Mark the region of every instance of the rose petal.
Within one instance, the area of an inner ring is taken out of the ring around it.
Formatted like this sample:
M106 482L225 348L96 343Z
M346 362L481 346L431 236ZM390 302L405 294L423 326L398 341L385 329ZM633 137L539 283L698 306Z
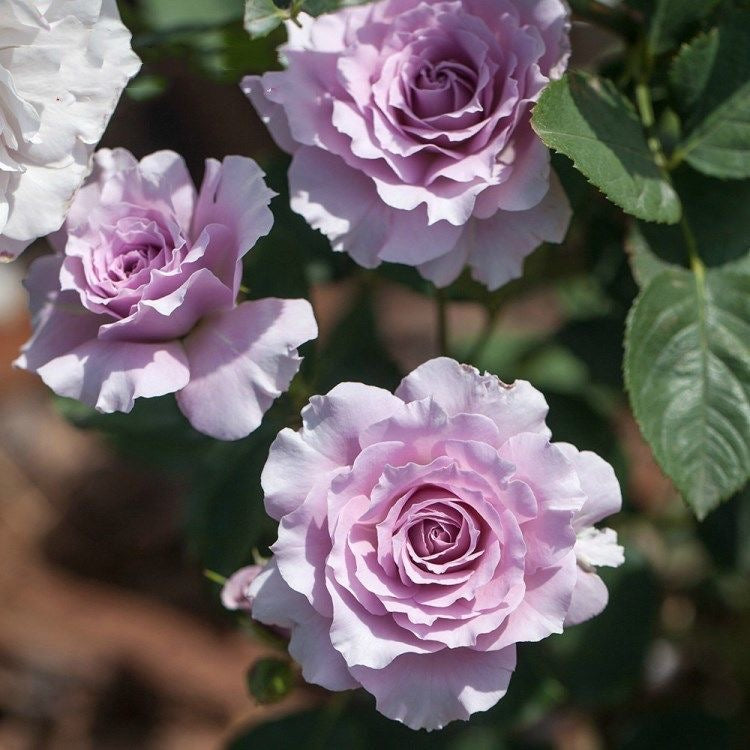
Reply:
M545 422L548 407L542 394L525 381L517 381L510 385L503 384L496 376L488 374L482 375L474 367L459 364L450 358L441 357L429 361L417 368L404 379L396 390L396 395L408 402L415 401L431 396L449 416L463 413L484 415L495 423L499 431L498 446L515 434L523 432L533 432L546 436L550 434Z
M573 464L579 477L586 499L580 511L575 515L573 525L577 532L603 519L620 511L622 502L621 490L613 469L607 462L592 452L588 451L579 451L572 445L565 443L555 444Z
M206 160L205 174L199 193L193 218L192 235L196 238L209 224L220 224L233 232L236 245L232 253L225 247L222 256L234 272L236 261L253 247L259 238L269 233L273 223L273 216L268 206L275 193L266 186L264 179L265 175L256 162L249 158L237 156L228 156L221 162L211 159Z
M59 395L75 399L106 413L117 411L129 412L132 408L137 397L155 397L178 391L186 385L190 377L187 358L180 342L145 343L100 341L92 339L81 344L74 349L36 368L37 372L45 383Z
M397 657L405 653L426 654L434 653L444 648L442 644L415 636L395 623L390 615L375 615L368 612L359 604L353 596L333 579L329 568L327 579L333 605L333 616L330 629L330 636L333 646L343 657L349 668L358 665L378 669L385 667Z
M253 618L268 625L277 626L291 631L290 654L302 665L304 678L331 690L342 690L357 687L357 683L348 672L342 658L333 648L327 631L329 620L318 615L303 596L292 590L281 577L273 559L264 568L251 585L247 596L253 600L252 611Z
M309 617L297 627L293 627L289 647L289 653L302 667L302 675L306 681L320 685L328 690L337 691L356 688L360 685L350 674L342 657L332 646L329 631L331 620L312 611Z
M551 173L549 190L541 202L527 211L498 211L490 218L483 220L473 218L467 225L456 247L467 255L473 278L494 290L511 280L522 275L523 262L526 257L544 242L563 242L572 213L567 198L554 173Z
M577 579L570 605L564 623L566 627L581 623L599 614L607 605L609 596L606 586L598 575L592 572L586 572L579 568Z
M526 589L523 600L509 616L499 632L479 637L478 644L479 649L497 649L521 642L532 642L541 640L554 633L561 633L570 607L572 593L578 579L578 570L575 555L572 551L562 559L557 566L538 570L533 574L526 577Z
M384 260L415 264L425 262L450 250L456 243L461 233L460 229L443 220L428 226L427 215L423 208L406 211L386 207L379 198L372 180L346 164L343 160L317 148L301 148L295 153L289 172L292 209L304 217L313 228L318 229L328 237L336 251L346 250L357 262L366 267L374 267Z
M499 185L489 187L478 196L474 210L474 216L479 219L490 219L498 210L507 211L527 211L538 205L544 198L550 188L550 160L549 151L529 126L527 134L520 133L514 138L511 176ZM501 153L498 158L502 161L504 157Z
M305 440L304 435L285 427L277 436L270 448L269 455L261 476L261 483L264 493L265 509L272 518L279 520L285 515L292 512L301 505L317 481L325 482L328 478L329 473L338 468L338 463L319 452L315 447Z
M324 487L310 493L305 500L298 508L282 518L278 530L278 539L271 548L274 553L274 558L282 576L289 586L306 597L316 611L330 618L332 614L332 607L325 583L325 566L332 547L326 510L326 500L327 488Z
M59 292L59 276L63 258L52 255L37 258L31 266L24 284L29 294L29 304L32 315L33 335L23 347L20 356L14 361L14 366L34 372L47 363L69 352L87 341L96 337L99 327L108 318L94 315L81 306L77 295L72 292Z
M467 720L474 713L487 710L505 695L516 663L515 647L483 653L464 648L443 650L432 655L406 654L398 657L385 668L373 669L357 666L351 668L351 673L367 691L376 696L377 710L389 718L402 722L412 729L440 729L449 722L458 719Z
M617 533L610 528L598 529L590 527L578 533L575 550L579 564L585 569L590 570L597 566L617 567L624 563L624 550L617 542Z
M154 192L149 196L153 199L160 198L173 209L174 215L185 235L189 232L196 199L196 192L194 184L183 158L173 151L163 150L148 155L141 160L138 166L139 170L149 186L155 188Z
M403 402L386 390L357 383L340 383L324 396L313 396L306 407L302 410L303 426L303 435L322 454L341 466L351 465L364 447L360 440L361 433L370 425L402 412L404 408Z
M234 611L240 610L250 612L252 608L252 600L249 595L249 590L252 583L263 569L260 565L251 565L238 570L229 577L222 588L221 595L221 601L224 607L229 610Z
M131 315L124 319L105 323L100 329L99 336L100 340L125 341L137 338L141 341L160 341L180 338L188 334L201 318L218 310L231 308L234 301L231 291L208 268L203 268L190 275L184 283L174 291L163 296L151 298L142 298Z
M258 76L247 76L242 79L240 87L243 92L251 101L258 115L267 128L273 139L280 148L288 153L294 153L298 146L297 142L293 139L289 128L289 124L283 107L267 98L264 91L262 77Z
M233 440L246 436L260 425L263 415L277 397L287 389L301 362L295 348L318 335L311 305L305 300L284 300L269 298L243 303L234 309L208 316L185 338L184 345L190 365L190 382L177 395L178 405L195 428L218 439Z

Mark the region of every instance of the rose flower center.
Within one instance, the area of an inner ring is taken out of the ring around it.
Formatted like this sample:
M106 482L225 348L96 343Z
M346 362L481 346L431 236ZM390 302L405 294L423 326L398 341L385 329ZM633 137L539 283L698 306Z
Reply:
M93 252L94 280L98 289L102 283L105 289L109 289L111 294L118 294L123 287L130 287L134 284L139 285L146 282L152 269L163 268L167 262L170 249L175 243L167 238L170 234L154 220L137 217L125 217L118 220L114 225L103 229L104 239Z
M109 277L113 282L125 281L133 275L150 266L162 248L152 245L141 245L127 248L123 253L115 258L109 267L108 272Z
M467 568L481 555L485 538L484 523L461 498L439 487L427 486L417 490L406 503L394 528L394 552L408 557L412 563L423 570L435 573L451 570L455 571Z
M473 98L477 84L477 73L471 66L470 61L462 61L458 59L439 59L437 50L432 52L428 58L412 56L402 70L402 88L405 99L415 117L427 119L461 111Z

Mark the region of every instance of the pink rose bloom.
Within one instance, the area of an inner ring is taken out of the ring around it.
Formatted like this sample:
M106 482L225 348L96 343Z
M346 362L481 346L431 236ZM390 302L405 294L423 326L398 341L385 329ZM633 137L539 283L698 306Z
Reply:
M328 237L335 250L348 252L361 266L374 267L384 260L411 265L439 286L450 284L468 263L475 278L493 290L522 273L523 259L544 241L561 242L571 217L567 199L550 167L549 152L530 127L530 110L547 83L562 76L569 53L567 8L563 0L383 0L372 5L344 8L316 19L300 14L301 28L287 22L288 42L279 49L287 70L246 77L242 85L280 147L293 154L289 177L293 209Z
M291 630L290 654L301 663L304 678L332 690L363 687L376 697L378 711L413 728L434 729L492 707L506 692L516 659L516 642L537 641L600 612L607 603L607 590L595 571L598 565L619 565L624 559L614 531L594 529L593 524L621 508L620 490L612 468L598 456L562 443L550 443L545 398L525 380L506 386L495 377L441 357L422 365L403 380L395 395L375 387L351 383L338 384L327 396L315 396L304 410L301 431L283 430L272 446L262 477L267 512L281 523L273 557L249 588L254 619Z
M250 587L252 583L262 570L262 566L256 565L251 565L240 569L229 577L223 587L221 593L221 602L226 609L233 611L243 611L250 612L252 608L252 599L250 593Z
M307 300L262 299L237 304L244 255L272 226L273 218L268 206L273 193L265 186L263 173L251 159L231 155L221 163L209 159L199 195L181 157L170 151L155 152L138 162L128 151L121 149L98 151L91 181L76 195L60 238L63 251L35 261L27 278L35 332L14 364L36 373L59 395L75 398L103 412L130 411L136 397L153 397L175 392L181 410L196 429L220 439L238 439L256 429L273 400L287 389L301 362L295 349L318 334L312 310Z

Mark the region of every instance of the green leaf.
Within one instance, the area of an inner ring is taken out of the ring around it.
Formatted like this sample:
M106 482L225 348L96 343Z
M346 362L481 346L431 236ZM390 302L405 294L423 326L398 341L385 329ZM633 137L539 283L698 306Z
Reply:
M318 16L324 13L333 11L339 8L357 5L367 2L367 0L304 0L302 6L302 10L306 13L312 16Z
M674 153L679 158L683 158L696 169L706 174L721 178L741 179L750 177L750 52L750 10L733 14L718 29L699 37L681 51L677 57L670 72L670 80L673 92L678 104L688 115L685 128L686 136Z
M628 254L633 275L640 288L647 286L651 280L663 272L677 266L667 262L654 253L639 226L634 224L626 237L625 248Z
M708 267L722 265L745 256L750 248L750 211L737 209L750 204L750 180L721 180L703 175L687 165L683 165L672 174L673 183L682 200L684 214L695 236L699 256ZM684 239L679 227L639 223L639 231L655 256L680 266L684 265L685 254Z
M196 31L180 34L179 39L180 46L184 46L191 64L197 68L202 75L233 86L243 75L256 72L260 73L275 67L277 63L276 47L279 41L275 35L256 40L251 39L239 23L223 27ZM177 41L173 35L172 40Z
M341 7L361 4L364 0L293 0L287 8L280 7L271 0L246 0L244 26L252 38L264 37L280 25L283 21L296 18L301 10L314 17L329 12L334 11Z
M660 465L673 480L694 512L701 519L723 500L741 488L750 476L750 276L731 269L717 268L693 272L683 269L672 269L656 275L638 297L629 317L625 343L625 378L635 416Z
M312 16L317 16L327 12L332 11L343 5L353 4L355 3L343 3L336 0L305 0L303 7L304 12L305 12Z
M689 113L700 100L701 96L706 89L719 47L719 30L715 28L708 32L697 36L689 44L683 45L679 52L674 59L668 73L669 84L678 106L683 113Z
M171 31L175 29L220 26L239 19L242 15L241 4L240 0L211 0L211 2L187 2L183 0L140 0L143 19L152 31Z
M709 14L716 5L718 0L657 0L650 24L649 33L649 45L653 54L660 54L674 48L685 36L687 32Z
M631 104L616 89L611 81L575 72L547 86L534 110L532 122L535 131L549 147L568 156L582 173L612 201L631 214L648 221L671 223L679 221L681 210L679 198L656 164L647 144L641 124Z
M131 99L135 101L148 101L156 98L162 95L166 91L168 83L165 77L158 75L153 75L141 74L130 83L126 89L125 93Z
M741 274L750 274L750 252L743 257L726 264L725 268Z
M245 7L244 26L251 38L257 38L266 36L281 24L285 19L289 18L289 13L274 4L273 0L247 0Z

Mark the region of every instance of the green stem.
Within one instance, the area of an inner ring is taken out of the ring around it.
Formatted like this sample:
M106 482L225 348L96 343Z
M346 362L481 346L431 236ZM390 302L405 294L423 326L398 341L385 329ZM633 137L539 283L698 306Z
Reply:
M302 28L302 25L298 18L298 15L301 11L305 0L294 0L291 5L289 9L289 17L292 22L300 28Z
M465 358L467 362L475 364L486 348L495 329L500 314L507 302L517 297L525 289L529 289L528 285L519 280L514 280L483 298L483 304L485 311L485 321L473 345L469 350Z
M499 305L492 308L487 308L485 321L483 327L473 345L466 356L466 361L473 364L480 358L488 344L495 327L500 310Z
M648 84L649 67L647 60L642 69L641 77L635 88L636 102L643 126L646 132L648 145L661 172L664 179L671 185L673 185L669 170L678 164L681 157L668 160L665 155L661 142L655 131L655 120L650 88ZM683 211L680 221L680 227L685 244L690 265L699 282L703 279L705 272L705 266L700 257L694 233Z
M447 312L447 300L444 292L441 288L436 288L437 335L437 341L438 353L442 356L448 356L448 335Z
M695 236L684 212L680 222L680 226L687 250L691 269L701 282L705 274L705 266L699 255L697 243Z
M649 87L646 81L641 81L636 86L636 100L641 117L642 122L647 131L652 129L655 123L655 120Z
M666 165L668 170L672 171L678 167L683 161L685 156L685 152L678 148L673 151Z
M647 143L652 154L657 164L668 181L672 183L667 173L669 163L665 155L660 141L655 132L655 119L652 100L649 86L646 80L642 80L637 83L635 88L636 102L647 137Z
M203 572L204 576L210 581L221 586L225 585L228 579L217 572L206 568Z

